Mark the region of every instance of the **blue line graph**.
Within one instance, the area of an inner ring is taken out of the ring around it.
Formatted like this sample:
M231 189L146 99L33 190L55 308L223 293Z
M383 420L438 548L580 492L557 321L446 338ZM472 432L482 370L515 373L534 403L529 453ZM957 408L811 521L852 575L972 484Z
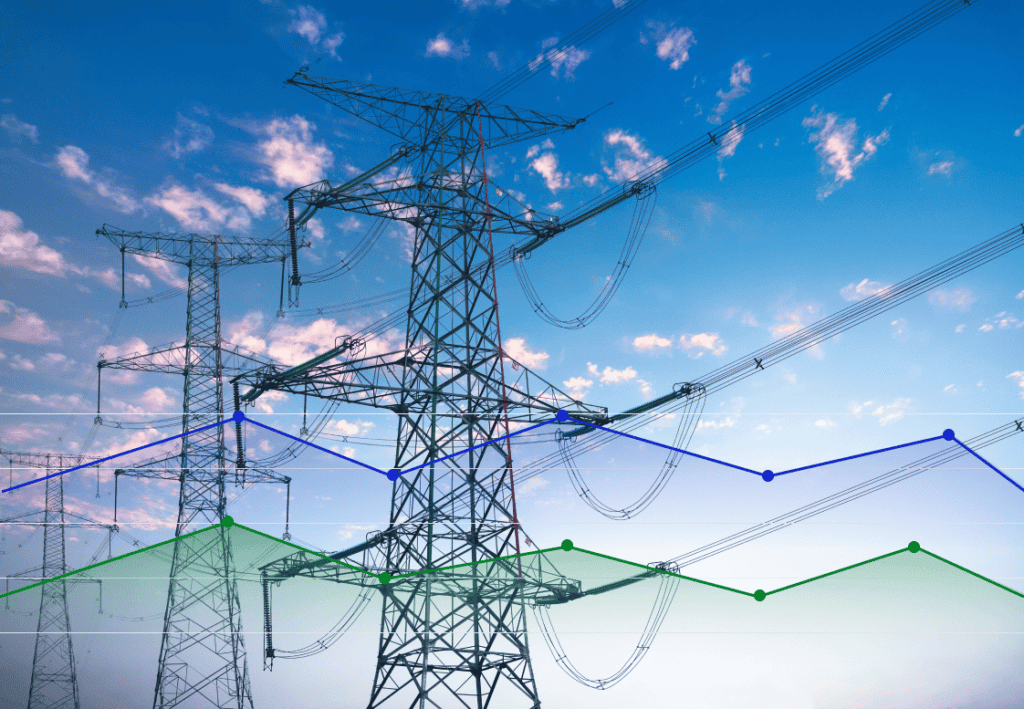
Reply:
M8 487L0 492L7 493L56 477L97 465L117 458L233 422L246 422L357 465L382 475L394 482L404 475L490 445L494 445L506 440L553 423L570 423L610 433L758 476L770 483L775 477L822 467L838 463L941 440L953 441L1024 493L1024 487L997 468L956 437L953 429L946 429L941 435L778 472L767 470L761 472L725 461L706 456L651 440L570 417L564 410L559 410L555 417L442 457L428 461L405 470L393 469L385 471L353 458L346 456L252 419L240 411L235 411L231 418L194 429L81 465Z

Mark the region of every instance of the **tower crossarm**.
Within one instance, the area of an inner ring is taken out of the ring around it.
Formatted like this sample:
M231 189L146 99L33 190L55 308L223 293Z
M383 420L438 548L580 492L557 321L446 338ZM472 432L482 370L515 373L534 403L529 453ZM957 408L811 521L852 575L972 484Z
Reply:
M484 102L474 99L345 80L311 76L299 71L284 83L303 89L352 115L366 121L405 141L418 143L424 129L439 136L447 134L451 123L461 116L470 116L484 125L484 143L488 149L574 128L586 119L574 119L543 112ZM457 149L462 142L457 134L444 139Z
M155 347L144 353L136 353L108 360L101 357L96 366L100 369L106 369L155 372L177 374L185 374L187 346L183 343L172 344ZM273 365L272 360L244 350L241 346L224 343L221 348L220 370L224 374L233 374ZM199 372L199 367L193 365L191 372Z
M278 262L291 254L289 240L255 239L230 236L166 233L128 232L105 224L96 231L97 236L104 236L124 253L152 257L181 264L186 264L207 261L211 263L216 260L221 268L234 265ZM308 242L304 241L302 246L309 246Z
M418 228L438 219L458 217L467 231L479 230L486 222L489 209L491 233L530 237L530 241L549 238L551 223L533 209L524 207L514 200L504 191L489 205L480 199L474 206L466 206L464 188L457 185L430 187L448 197L427 206L423 204L427 181L420 177L408 176L384 182L334 185L328 179L294 190L287 198L306 206L296 220L296 224L306 221L321 208L332 208L352 213L404 222Z
M433 382L414 377L425 362L434 361L430 346L339 362L331 362L327 355L336 354L338 348L286 371L265 368L236 377L234 381L251 387L240 399L249 404L266 391L277 391L386 409L402 414L428 408L434 399L441 397L453 406L453 411L465 410L463 398L493 406L477 417L481 420L503 419L502 404L507 404L509 421L536 423L550 420L560 410L565 410L574 418L597 421L607 418L607 409L576 400L506 354L513 376L507 376L502 387L498 353L480 351L480 362L468 363L453 353L438 358L444 377L435 387ZM472 370L478 389L462 393L456 384ZM407 378L406 369L414 378Z

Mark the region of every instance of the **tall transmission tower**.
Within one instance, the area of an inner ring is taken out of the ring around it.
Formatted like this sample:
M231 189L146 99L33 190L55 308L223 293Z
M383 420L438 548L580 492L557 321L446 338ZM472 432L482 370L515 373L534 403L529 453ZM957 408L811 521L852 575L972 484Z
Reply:
M75 581L60 579L42 585L28 704L28 709L78 709L80 700L76 674L67 598L68 584ZM66 558L65 527L104 527L114 532L115 526L98 523L68 512L64 509L63 476L46 479L45 509L0 520L4 524L43 526L43 564L19 576L37 573L42 581L69 572ZM65 465L80 465L94 459L73 455L16 452L0 449L0 455L12 464L45 470L47 475L65 469Z
M495 559L521 551L510 444L488 445L445 460L437 460L510 432L510 424L551 420L560 408L583 421L607 421L607 410L577 401L510 358L502 349L492 234L527 237L534 248L559 230L556 223L543 220L498 188L492 198L486 177L485 150L575 127L577 120L456 97L298 75L287 81L390 133L402 141L388 160L337 187L326 180L294 191L287 198L291 215L296 201L305 208L290 224L292 231L324 206L404 222L416 228L404 349L358 360L331 361L345 354L344 344L288 371L268 367L235 379L252 387L241 399L249 403L265 391L276 390L387 409L399 415L394 469L408 472L394 477L389 527L364 544L334 556L339 559L363 552L366 566L392 575ZM506 563L470 566L456 585L427 573L386 585L376 668L368 707L468 707L535 708L540 706L527 640L524 600L557 590L529 569ZM265 599L271 582L299 574L317 576L317 562L295 558L276 562L264 570ZM394 179L379 180L380 173L407 165ZM512 363L518 374L506 379L505 361ZM645 191L642 186L630 185L625 197ZM337 572L323 568L323 577L339 580ZM268 636L267 657L275 656Z
M119 475L179 480L180 488L173 554L153 704L154 709L184 706L240 709L253 706L240 619L239 603L227 533L222 529L213 543L207 536L179 538L192 526L216 523L224 516L229 462L222 425L182 437L180 453L115 472ZM176 373L184 376L182 432L220 422L224 417L223 376L264 365L268 362L239 350L226 350L221 339L220 270L229 266L277 262L296 255L297 243L231 237L127 232L104 225L96 234L106 237L121 250L123 267L125 253L149 256L185 265L188 269L186 336L184 343L99 363L98 368ZM230 463L234 474L247 482L290 482L274 472L245 466L239 426L236 430L237 458Z

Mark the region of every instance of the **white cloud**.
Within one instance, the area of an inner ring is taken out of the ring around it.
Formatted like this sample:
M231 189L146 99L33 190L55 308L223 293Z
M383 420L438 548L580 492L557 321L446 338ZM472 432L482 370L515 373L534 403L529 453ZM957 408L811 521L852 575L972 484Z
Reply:
M1024 299L1024 289L1015 296L1016 299Z
M884 425L901 420L910 404L910 399L904 398L899 398L890 404L876 406L871 400L860 404L852 401L849 405L850 411L855 414L868 414L879 417L879 424ZM874 406L874 410L868 410Z
M909 329L907 321L903 318L898 318L890 323L893 329L892 332L892 337L897 340L906 341L909 337Z
M719 165L718 174L720 180L724 179L726 173L722 164L725 159L731 157L735 154L737 148L744 136L745 125L737 125L734 120L728 131L717 138L720 145L717 156Z
M715 356L720 356L726 352L728 348L722 341L718 333L701 333L692 335L686 334L682 335L680 339L680 346L685 350L692 351L688 354L692 358L700 358L705 352L709 352Z
M938 306L964 312L968 310L973 303L978 299L968 287L960 287L952 290L938 289L929 294L929 302Z
M310 6L300 6L291 13L297 16L288 27L288 31L298 34L306 39L311 45L316 46L320 39L321 33L327 26L326 18L321 12Z
M544 207L545 211L550 212L556 212L564 209L564 205L560 201L556 201L549 204Z
M268 137L259 142L257 148L260 154L259 161L268 167L269 171L263 178L274 183L279 187L292 187L305 186L323 178L327 169L334 164L334 156L323 142L313 143L313 132L316 127L298 114L288 118L277 118L258 128L258 132Z
M552 152L548 152L542 154L530 163L530 168L543 177L546 185L553 193L560 189L566 188L570 186L570 179L568 174L564 174L558 170L558 158L556 154Z
M832 178L831 182L819 191L818 198L824 199L852 179L855 169L876 154L879 146L888 141L890 130L886 129L877 135L865 137L859 153L854 154L857 131L856 121L852 118L842 123L836 113L821 113L815 105L812 109L812 115L803 119L802 125L809 128L818 128L817 132L810 133L809 139L821 159L821 173Z
M470 54L470 50L468 40L464 39L461 45L456 45L441 31L436 37L427 41L426 56L450 57L459 60L463 59Z
M244 207L227 207L213 200L200 189L190 190L179 184L170 181L158 192L146 197L145 201L149 204L160 208L172 215L186 230L210 232L222 227L236 231L248 231L251 225L250 213Z
M639 173L651 169L657 169L665 164L665 159L661 157L654 157L644 146L642 139L620 129L615 129L606 134L604 138L606 146L616 149L613 169L604 165L604 171L612 181L623 182L632 178Z
M768 328L773 338L780 338L795 333L817 319L820 313L821 307L815 303L797 305L778 311L775 316L775 323Z
M715 430L734 427L738 419L730 415L720 419L703 419L698 422L697 431L704 430Z
M524 483L516 485L516 495L527 495L531 494L537 490L547 486L550 482L542 476L535 476L527 479Z
M530 369L542 370L546 368L546 363L549 358L549 354L544 352L533 352L526 346L524 338L510 338L504 341L504 351L509 357Z
M38 273L61 276L72 267L65 261L61 253L41 243L37 233L23 228L22 219L12 212L0 209L0 265L25 268Z
M951 384L943 387L943 392L954 394L959 392L955 384Z
M840 294L843 299L847 301L858 301L882 292L892 287L866 278L856 284L851 283L840 290Z
M572 377L568 380L562 382L571 397L578 400L584 399L589 389L593 384L593 380L587 379L583 377Z
M223 183L213 183L216 190L231 197L242 204L256 217L262 217L271 203L271 199L259 189L241 186L233 186Z
M38 129L36 126L22 122L14 114L5 114L0 117L0 126L7 131L10 140L20 142L21 138L26 138L34 144L38 144Z
M988 332L997 329L1016 329L1024 327L1024 320L1021 320L1003 311L988 319L979 329L984 332Z
M82 182L90 186L100 196L109 201L111 207L117 211L127 214L137 211L140 207L136 199L125 189L114 184L114 178L112 172L108 170L103 176L88 167L89 156L83 149L72 145L67 145L60 148L56 156L56 163L66 178Z
M360 332L369 324L369 320L355 320L342 324L330 318L321 318L306 325L277 324L267 335L262 313L253 312L247 314L243 319L226 325L227 340L234 344L240 345L258 354L266 354L278 362L291 366L307 361L316 355L334 347L337 339ZM373 356L393 351L399 347L402 340L396 329L367 341L365 355Z
M634 348L639 351L646 351L671 347L672 341L667 338L660 337L654 334L647 335L636 337L633 342Z
M693 31L687 27L675 28L660 22L648 21L646 26L654 30L654 40L656 44L656 51L658 58L670 62L669 66L673 70L678 70L689 58L688 51L692 45L696 44ZM648 37L641 35L641 43L646 44L648 41Z
M1015 381L1021 390L1020 394L1022 399L1024 399L1024 371L1016 371L1006 376ZM979 381L979 385L981 384Z
M552 37L542 41L542 49L548 49L536 57L527 67L532 71L536 71L545 60L550 62L551 70L551 75L557 78L561 69L563 78L570 80L574 79L574 71L592 55L588 50L581 50L572 45L568 45L560 49L554 48L558 41L558 37Z
M720 100L708 117L708 122L718 126L722 121L722 117L728 110L731 103L748 92L751 81L751 67L741 59L733 65L730 75L730 88L728 92L717 90L716 95Z
M1014 137L1020 137L1023 133L1024 135L1024 124L1021 125L1021 126L1016 129L1013 133Z
M600 384L617 384L632 380L637 377L637 373L631 366L619 371L607 365L602 371L599 371L598 366L588 362L588 371L594 376L599 377Z
M814 426L824 429L829 429L835 427L837 424L833 420L829 419L823 419L815 421Z
M928 171L928 175L939 174L950 176L953 168L953 161L942 161L930 165Z
M298 34L307 40L311 46L323 49L333 57L337 58L336 51L345 38L345 34L340 32L327 36L326 31L328 25L325 15L311 6L300 6L295 10L290 10L294 18L288 28L289 32Z
M187 288L187 279L179 274L177 265L164 260L153 257L149 257L135 254L133 257L136 262L151 272L157 278L167 284L175 288Z
M963 324L959 324L961 325L956 326L955 331L957 333L961 333L965 330L965 325Z
M878 111L882 111L887 105L893 93L887 93L881 100L880 105L879 103Z
M174 130L174 134L164 142L163 148L177 160L188 153L203 151L213 142L214 136L212 129L208 126L204 125L184 116L179 113L177 117L177 124Z
M588 186L591 187L595 186L600 179L600 175L596 173L588 175L582 177L583 182Z
M145 341L136 336L130 339L122 345L105 345L97 350L97 357L110 361L124 357L131 356L148 352L150 348Z
M58 333L51 329L44 320L35 313L25 308L17 307L12 301L0 300L0 338L30 344L42 344L61 341Z
M756 318L753 314L746 310L740 318L740 323L746 326L757 327L759 324Z

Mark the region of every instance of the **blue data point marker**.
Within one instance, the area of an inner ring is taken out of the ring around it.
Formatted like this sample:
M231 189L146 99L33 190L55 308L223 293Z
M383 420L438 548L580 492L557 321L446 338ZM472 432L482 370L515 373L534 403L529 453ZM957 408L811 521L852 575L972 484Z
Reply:
M955 434L952 429L947 429L943 432L942 436L945 440L950 441L954 440Z
M236 422L241 422L245 420L245 415L241 410L237 410L232 414L232 419Z
M761 474L761 478L766 482L770 482L774 479L775 475L772 470L766 470Z
M395 481L401 476L402 472L397 469L391 469L386 473L386 477L391 481Z
M559 410L556 415L556 420L560 422L564 422L568 420L569 417L567 412L564 410Z

